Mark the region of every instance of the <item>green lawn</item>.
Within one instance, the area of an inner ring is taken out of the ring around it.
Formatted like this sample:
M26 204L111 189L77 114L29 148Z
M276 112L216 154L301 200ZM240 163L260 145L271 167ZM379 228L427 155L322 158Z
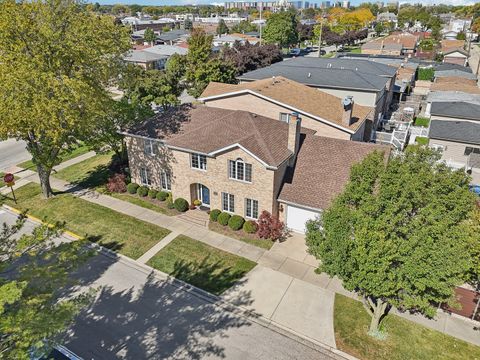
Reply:
M77 198L69 194L59 194L48 200L42 198L39 185L31 183L16 190L18 205L14 204L11 199L3 200L7 204L22 210L26 210L33 215L48 222L65 221L67 229L81 236L85 236L90 240L134 259L139 257L164 237L169 234L169 230L144 222L99 205L93 204L85 200Z
M218 295L230 287L252 269L257 264L247 259L225 252L183 235L180 235L148 261L148 265L207 291Z
M339 349L364 360L394 360L417 359L480 359L480 348L439 332L394 315L388 315L383 321L383 328L387 333L387 339L383 341L377 340L367 335L370 317L366 312L361 303L342 295L336 294L335 299L334 322L336 344Z
M208 226L210 230L214 231L223 235L231 237L249 244L265 249L269 250L273 246L274 242L270 240L261 239L254 235L245 233L243 230L233 231L228 226L224 226L216 222L209 222Z
M135 195L131 195L127 193L108 193L108 195L121 200L143 207L163 214L170 216L178 215L180 213L174 209L169 209L165 206L160 205L155 203L147 198L142 198Z
M429 118L419 117L417 117L414 122L414 125L417 126L428 127L430 120Z
M62 162L72 159L76 157L84 154L90 151L91 150L89 146L83 145L79 145L79 146L70 151L65 151L61 153L60 157ZM16 166L26 169L29 169L34 170L35 165L33 164L32 160L28 160L26 161L21 163Z
M77 184L85 188L94 188L105 184L110 176L109 164L110 164L112 157L112 153L106 154L99 154L73 165L59 171L53 175L55 178L62 179L71 183Z
M429 139L430 138L426 137L417 136L415 139L416 143L420 145L428 145L429 141Z

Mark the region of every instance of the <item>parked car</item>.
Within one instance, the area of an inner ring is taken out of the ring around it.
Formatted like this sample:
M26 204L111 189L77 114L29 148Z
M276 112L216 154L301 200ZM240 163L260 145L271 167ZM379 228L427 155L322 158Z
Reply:
M321 56L326 55L326 51L322 49L321 48L320 53Z
M294 48L290 50L289 53L290 56L301 56L302 52L300 48Z
M305 51L305 52L309 53L313 51L313 47L309 46L304 49Z

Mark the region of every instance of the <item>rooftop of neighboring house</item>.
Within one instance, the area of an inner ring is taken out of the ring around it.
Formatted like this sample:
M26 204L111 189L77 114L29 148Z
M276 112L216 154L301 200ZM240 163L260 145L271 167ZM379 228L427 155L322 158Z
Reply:
M458 91L430 91L426 99L427 102L434 102L457 101L463 101L473 103L480 103L480 94L474 94Z
M449 40L445 39L441 41L441 51L444 53L446 53L452 50L457 49L463 49L465 44L465 41L463 40Z
M287 171L278 199L285 202L302 205L316 209L324 209L328 207L336 196L343 190L349 179L351 166L356 163L360 162L369 154L376 150L383 151L388 155L391 147L324 137L313 135L302 135L301 142L295 166Z
M441 77L435 79L435 82L431 84L430 91L456 91L473 94L480 94L480 89L477 84L476 80L472 80L456 77Z
M370 107L354 104L352 114L352 122L350 126L345 126L342 122L342 116L344 112L342 101L344 99L312 88L300 83L281 77L275 77L236 85L211 82L204 91L199 99L201 101L224 97L229 97L237 94L248 93L256 95L290 108L294 111L307 114L355 132L374 110Z
M477 80L477 76L471 73L456 69L451 69L453 70L440 70L442 71L436 70L435 73L435 78L446 77L456 77L460 78L473 80Z
M455 70L463 71L465 72L472 73L472 69L469 67L456 64L446 63L443 63L439 64L435 64L434 67L435 71Z
M430 125L429 136L432 139L451 141L464 143L476 145L480 145L480 123L478 123L467 121L454 121L436 120L432 120Z
M179 46L173 45L156 45L151 47L150 47L143 50L143 51L161 55L170 56L174 54L176 54L185 55L188 51L184 48Z
M369 71L373 71L374 66L365 65L372 62L366 61L350 61L349 67L345 61L345 66L342 68L338 59L306 58L302 57L276 63L264 68L245 73L237 78L243 81L252 81L281 76L286 78L309 86L342 89L350 89L372 91L379 91L385 88L388 78L385 78L387 70L377 70L379 74L365 73L359 70L369 66ZM395 73L395 69L389 68L387 73ZM357 68L353 65L357 62ZM331 68L327 64L332 64Z
M162 41L173 41L182 39L187 37L189 33L187 30L179 29L173 29L173 30L166 32L162 33L156 37Z
M480 104L473 103L462 101L444 101L442 102L432 102L431 108L430 112L432 116L440 116L445 117L462 119L469 120L480 120Z
M465 50L460 48L456 48L454 49L450 49L445 52L444 53L444 57L448 57L454 55L458 56L458 53L466 57L468 56L468 52Z
M399 34L394 34L387 36L381 40L385 44L390 44L394 43L401 44L403 48L408 49L413 49L416 47L418 40L418 36L414 35L410 33L397 33Z
M130 51L124 56L124 60L128 62L141 63L147 63L156 61L167 58L167 56L162 54L158 54L146 51L145 52L145 49L141 50L134 50Z
M382 55L364 54L357 54L348 53L344 54L337 54L337 57L343 59L361 60L365 60L381 64L392 66L396 68L404 67L413 69L417 69L419 65L418 59L411 58L407 58L404 56Z
M292 153L288 148L288 138L289 124L277 120L264 117L245 111L231 110L202 106L195 106L185 104L160 113L125 132L132 135L160 140L168 146L175 149L183 149L207 155L212 155L231 147L241 146L269 166L275 167L291 157Z
M244 42L248 41L253 44L255 44L260 41L259 40L259 39L242 34L236 33L232 33L234 34L228 34L217 36L212 41L217 42L232 43L236 41Z

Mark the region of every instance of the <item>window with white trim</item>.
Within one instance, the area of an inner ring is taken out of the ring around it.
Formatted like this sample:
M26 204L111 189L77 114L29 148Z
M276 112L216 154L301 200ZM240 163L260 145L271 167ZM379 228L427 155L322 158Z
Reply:
M151 174L149 169L145 167L141 167L140 170L140 174L141 184L144 185L150 186L152 184L151 179Z
M222 210L225 211L234 213L234 195L232 194L222 192Z
M279 120L288 123L289 121L290 114L288 113L280 113Z
M248 218L254 219L258 219L258 202L259 201L247 198L245 200L245 217Z
M145 139L144 142L144 153L147 155L155 155L156 151L155 150L155 146L154 141L149 139Z
M472 153L476 154L480 154L480 148L472 147L465 147L464 155L467 156L471 154Z
M207 159L205 155L193 153L192 155L191 153L191 167L196 169L205 170L207 169Z
M241 158L239 158L234 161L235 160L229 160L229 178L241 181L250 182L252 181L252 164L248 164L244 162Z
M163 171L161 173L161 184L162 190L171 191L171 177L169 172Z

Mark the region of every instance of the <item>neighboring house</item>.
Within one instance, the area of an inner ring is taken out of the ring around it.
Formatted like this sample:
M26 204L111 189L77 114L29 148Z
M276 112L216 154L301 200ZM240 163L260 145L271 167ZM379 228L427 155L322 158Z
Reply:
M157 46L148 47L141 50L135 50L131 51L124 57L124 61L136 64L146 69L163 69L167 61L171 55L176 54L184 55L189 51L182 47L174 45L155 45Z
M244 34L235 33L233 34L228 34L216 36L213 40L213 45L216 47L221 47L227 45L227 46L231 46L236 42L240 42L238 43L244 44L247 42L252 43L250 44L255 44L259 42L259 38L249 36Z
M416 52L417 45L419 37L415 35L408 33L397 33L378 39L369 42L365 44L361 47L362 54L379 55L410 55Z
M430 114L432 103L449 102L449 103L456 102L464 102L480 104L480 87L478 93L474 94L469 93L460 91L432 91L427 95L426 102L425 115L430 117L431 113Z
M226 109L250 111L260 115L286 122L288 122L289 114L295 113L301 116L303 127L314 130L316 135L358 141L369 141L374 112L374 108L356 104L354 96L350 99L340 98L327 93L281 77L270 78L236 85L211 82L204 91L199 100L208 106ZM345 101L350 102L349 106L344 106Z
M460 49L464 49L465 45L465 41L463 40L458 40L454 39L454 40L445 39L441 41L441 52L444 53L448 52L452 50Z
M480 104L476 103L462 102L433 102L431 106L431 120L429 134L430 141L428 145L442 152L442 159L450 166L456 168L463 168L472 175L474 184L480 184L480 143Z
M361 46L361 53L369 55L378 55L399 56L402 54L403 48L402 44L396 43L386 44L382 41L378 40L374 40L366 43Z
M388 12L384 12L377 14L377 22L385 22L394 23L396 28L396 26L398 22L397 16L395 13L391 13L387 11Z
M126 17L121 20L124 25L131 27L133 31L137 31L142 30L149 28L156 31L160 31L167 27L174 29L176 22L174 19L168 18L153 19L152 17L141 14L143 15L136 17Z
M188 31L181 29L173 29L173 30L159 34L157 37L157 44L170 45L176 45L187 40L189 33Z
M448 63L441 63L433 65L435 71L455 70L457 70L465 72L472 73L472 69L469 67L461 65Z
M468 61L468 52L462 49L454 49L444 53L443 63L444 62L445 63L458 64L456 65L466 66Z
M320 137L301 127L301 119L292 113L288 122L282 122L245 111L229 110L203 106L182 105L165 111L125 132L132 181L155 188L170 191L174 199L182 197L191 203L198 198L205 208L215 208L250 219L257 219L264 209L279 216L295 231L303 232L306 220L315 217L342 189L348 179L351 165L377 149L388 153L388 148L375 145ZM303 177L310 173L308 181Z
M460 78L468 80L472 80L476 81L477 80L477 76L475 74L460 70L456 69L451 69L453 70L436 70L435 73L435 79L445 77L456 78Z
M476 80L472 79L467 79L460 77L440 77L435 79L435 82L431 83L430 90L433 91L455 91L472 94L480 94L480 89L477 84Z
M241 83L281 76L320 90L341 98L353 96L356 104L375 108L375 121L378 121L382 114L388 111L393 95L396 73L396 69L386 65L366 60L335 58L330 59L320 58L299 57L270 65L270 66L252 71L238 77Z

